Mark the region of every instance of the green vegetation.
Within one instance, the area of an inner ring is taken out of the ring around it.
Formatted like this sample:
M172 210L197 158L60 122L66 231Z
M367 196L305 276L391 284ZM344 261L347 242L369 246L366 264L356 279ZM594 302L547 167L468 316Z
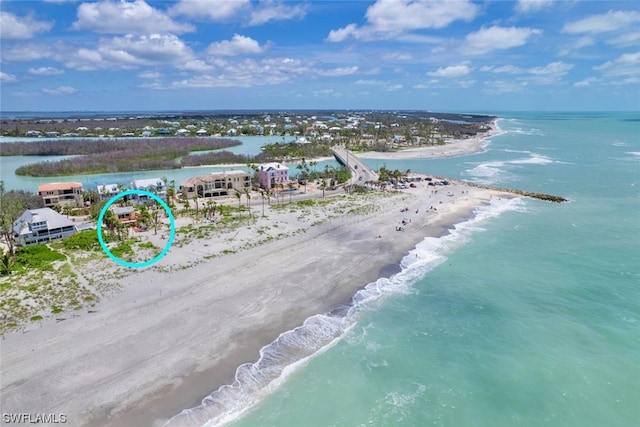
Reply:
M158 248L151 242L146 242L144 243L139 243L138 246L139 248L156 249Z
M262 147L264 154L268 157L276 159L282 159L286 158L291 159L298 159L333 156L330 145L315 142L302 144L300 143L290 142L292 143L279 143L269 144Z
M239 141L218 139L184 138L167 138L163 139L152 139L72 140L18 142L3 144L2 156L19 155L43 156L52 155L76 155L74 157L54 162L41 162L23 166L16 169L16 175L41 176L63 176L79 174L86 174L181 168L181 159L189 157L190 153L205 150L215 150L241 144Z
M120 242L116 247L110 248L110 252L117 258L124 259L125 255L132 256L134 252L132 246L133 241L134 240L130 239L125 241Z
M14 247L13 224L26 209L34 209L44 207L42 199L38 196L32 193L23 191L22 190L5 192L4 181L0 180L0 237L8 248L8 257L2 259L2 275L8 274L9 269L4 268L10 263L13 263Z
M76 234L68 238L63 240L61 243L64 248L68 250L75 250L90 251L101 250L100 244L96 232L91 230L87 230Z
M46 245L40 244L19 248L16 252L16 268L44 270L51 270L51 264L56 261L63 261L67 259L66 256L53 250Z

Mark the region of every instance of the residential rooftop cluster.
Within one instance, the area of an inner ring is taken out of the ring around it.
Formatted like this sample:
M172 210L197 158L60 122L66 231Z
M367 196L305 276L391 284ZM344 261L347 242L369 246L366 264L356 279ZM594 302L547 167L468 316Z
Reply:
M367 141L369 145L381 142L417 144L442 142L448 137L462 137L484 131L494 117L488 116L412 111L303 111L271 112L238 112L205 114L112 116L18 119L0 120L0 133L4 136L25 137L145 137L168 136L214 137L259 136L296 136L301 141L328 141L343 143Z
M81 182L53 182L40 185L37 192L46 207L38 209L26 209L13 225L14 236L18 245L27 245L50 242L72 236L78 229L78 225L60 213L68 215L76 210L82 209L91 204L90 198L85 197L86 192ZM252 174L242 170L230 170L195 176L181 182L177 190L173 182L168 183L160 178L149 178L133 180L128 186L114 183L98 185L96 189L97 198L94 202L106 201L129 189L149 192L166 201L173 198L188 201L196 199L210 199L230 197L238 193L246 193L252 191ZM265 190L284 189L290 182L289 169L286 165L278 163L269 163L256 166L255 178L258 185ZM130 225L136 223L135 212L132 205L144 205L155 202L145 194L134 194L123 199L129 206L112 205L110 209L122 224Z

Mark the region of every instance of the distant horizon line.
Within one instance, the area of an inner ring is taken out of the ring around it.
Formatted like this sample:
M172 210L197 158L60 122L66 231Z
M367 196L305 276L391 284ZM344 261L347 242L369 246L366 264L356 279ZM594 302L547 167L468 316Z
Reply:
M546 113L599 113L608 112L612 113L629 112L637 112L633 109L627 110L600 110L596 109L574 110L536 110L532 109L492 110L473 111L463 110L435 110L429 109L391 108L387 109L379 108L368 109L364 108L299 108L289 109L267 108L263 109L257 108L208 109L187 109L127 110L26 110L0 110L0 118L6 114L85 114L90 113L94 114L137 113L175 114L194 113L212 113L255 112L427 112L443 114L467 114L484 115L501 112L523 112Z

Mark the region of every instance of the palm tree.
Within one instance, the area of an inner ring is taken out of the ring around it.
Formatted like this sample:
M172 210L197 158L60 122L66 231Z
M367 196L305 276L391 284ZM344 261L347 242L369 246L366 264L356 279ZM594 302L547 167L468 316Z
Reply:
M13 268L16 262L15 256L8 251L2 253L0 257L0 275L5 276L9 274Z
M104 225L111 234L114 234L114 231L116 227L116 224L119 222L116 217L114 213L110 210L106 210L106 211L103 217L103 223Z
M238 209L241 214L241 197L242 193L236 190L235 196L237 197L238 201Z
M173 206L173 201L174 201L176 197L175 184L175 180L170 180L169 183L167 190L167 200L169 204L169 206ZM167 183L166 178L162 178L166 181Z
M195 202L196 214L196 218L199 214L199 207L197 194L193 196L193 201Z
M264 217L264 202L266 197L265 193L266 194L264 190L260 190L259 192L262 200L262 217Z
M293 188L293 184L290 182L287 183L287 184L289 192L290 200L290 204L292 201L292 196Z
M154 227L154 235L157 235L157 228L159 221L158 217L159 213L159 210L157 206L154 210L154 214L152 218L152 222Z
M327 187L327 184L325 178L322 178L320 182L320 187L322 190L322 196L324 199L325 195L325 191Z
M244 193L247 200L246 201L246 205L249 213L249 217L251 217L250 200L251 198L250 193L250 189L245 187L244 189Z

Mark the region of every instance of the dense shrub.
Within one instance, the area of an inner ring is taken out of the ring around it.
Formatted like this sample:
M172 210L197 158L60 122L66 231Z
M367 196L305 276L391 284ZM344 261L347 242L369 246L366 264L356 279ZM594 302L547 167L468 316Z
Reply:
M16 169L16 175L39 176L63 176L83 174L109 173L165 169L174 169L182 167L181 159L187 157L192 152L220 149L240 144L240 141L208 138L164 138L162 139L94 140L71 141L67 140L52 141L20 142L3 144L2 155L77 155L75 157L52 162L44 161L22 166Z
M24 268L49 269L52 262L66 260L66 256L49 248L47 245L41 244L19 248L16 252L16 264Z
M86 251L95 250L101 250L96 231L91 230L87 230L76 234L62 241L62 244L65 249L72 250L82 250Z

